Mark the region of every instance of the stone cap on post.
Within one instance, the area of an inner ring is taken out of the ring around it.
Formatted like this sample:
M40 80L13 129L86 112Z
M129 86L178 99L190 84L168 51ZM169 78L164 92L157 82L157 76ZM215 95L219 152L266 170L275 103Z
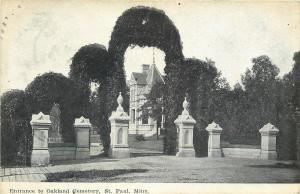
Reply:
M91 125L90 120L82 116L80 118L76 118L74 124L75 127L87 128L91 128Z
M190 115L187 109L187 108L189 105L189 104L186 99L186 96L185 99L183 102L183 110L181 114L181 116L180 114L174 122L176 124L196 124L196 122L194 118Z
M214 121L206 127L206 131L213 133L221 133L223 129L216 123Z
M122 106L123 100L123 98L120 91L119 94L119 95L117 99L118 105L117 110L112 112L111 116L109 118L110 121L115 120L122 120L126 121L128 120L129 122L130 118L126 112L124 112L124 110Z
M259 130L259 131L261 135L277 135L279 131L275 126L269 123L265 125Z
M49 115L45 115L41 112L37 114L32 114L32 118L30 122L31 125L48 126L51 125L50 117Z

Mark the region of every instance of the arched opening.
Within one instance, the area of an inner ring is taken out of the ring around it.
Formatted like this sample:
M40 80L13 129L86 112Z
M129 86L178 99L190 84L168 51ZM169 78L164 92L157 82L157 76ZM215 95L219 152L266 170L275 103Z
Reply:
M93 93L97 92L100 84L96 82L91 81L90 83L90 87L91 93Z
M165 59L165 55L164 51L161 50L156 47L152 47L144 46L146 47L141 47L137 45L133 45L135 46L128 47L125 52L124 57L124 70L126 74L126 81L130 80L131 74L134 72L141 72L142 70L142 65L144 64L148 64L150 65L154 63L159 71L162 75L165 75L164 71L165 65L166 67Z
M184 59L182 51L182 45L179 33L174 24L164 12L155 8L150 7L138 6L127 10L119 17L113 30L109 44L108 51L109 58L106 84L106 100L105 109L107 114L106 119L107 121L109 115L117 106L116 99L120 91L123 94L124 102L128 101L129 95L128 89L126 85L126 80L124 64L124 56L127 49L133 45L144 47L155 47L161 50L165 53L165 66L164 70L166 75L170 81L165 85L167 85L174 80L181 80L178 79ZM176 148L176 140L173 138L176 133L175 125L173 122L181 111L179 101L181 101L183 97L178 94L180 82L169 91L168 98L176 99L169 103L165 108L166 116L165 123L165 128L168 128L168 136L165 140L169 142L164 144L164 152L168 154L175 154ZM126 112L130 112L129 105L125 105L124 108Z
M128 145L136 150L144 148L146 142L148 149L159 151L163 151L163 137L159 134L161 123L161 113L153 115L153 108L158 108L157 106L153 107L153 103L150 101L149 96L157 83L164 83L165 56L165 52L155 47L147 47L149 46L142 47L135 45L127 48L124 55L124 68L126 76L126 81L129 92L129 111L128 111L130 119L129 132L129 138ZM162 98L163 91L159 91L155 97L156 99Z

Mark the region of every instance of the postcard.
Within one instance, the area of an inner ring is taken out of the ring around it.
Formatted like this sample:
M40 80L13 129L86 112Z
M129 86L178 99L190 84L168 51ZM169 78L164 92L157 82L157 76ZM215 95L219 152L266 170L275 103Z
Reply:
M2 0L0 4L0 43L1 148L0 193L9 194L33 193L38 194L145 194L159 193L163 194L186 193L300 193L300 1L190 1L150 0L128 1L84 0Z

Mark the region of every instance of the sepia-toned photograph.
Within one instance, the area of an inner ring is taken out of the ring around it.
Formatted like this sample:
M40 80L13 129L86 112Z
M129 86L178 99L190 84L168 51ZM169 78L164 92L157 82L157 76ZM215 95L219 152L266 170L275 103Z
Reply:
M226 190L214 190L221 183L230 184L231 192L239 192L238 186L260 185L262 193L300 193L300 1L294 1L183 1L155 0L126 1L89 0L0 0L0 79L1 115L0 194L18 193L125 194L176 193L222 193ZM276 186L283 183L292 190L275 190ZM98 185L113 183L111 187ZM210 188L205 187L206 183L213 183Z

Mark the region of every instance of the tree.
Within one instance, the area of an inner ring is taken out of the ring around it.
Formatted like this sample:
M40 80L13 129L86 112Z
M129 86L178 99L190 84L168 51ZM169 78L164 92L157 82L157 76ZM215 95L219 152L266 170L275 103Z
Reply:
M149 116L150 116L159 123L161 122L162 108L164 105L165 107L164 100L165 100L164 97L166 97L166 92L165 94L166 89L166 85L162 82L156 82L152 87L149 94L147 95L146 96L147 101L145 103L141 108L145 113L146 111L146 117L149 113ZM150 114L148 111L151 106L151 110Z
M3 165L30 165L30 157L32 142L31 130L30 121L30 115L27 110L25 104L25 96L23 90L11 90L2 94L1 99L1 147L1 161Z
M60 105L61 115L62 137L63 136L65 142L74 142L74 134L73 125L75 118L82 116L83 113L88 101L82 92L81 86L77 84L70 79L58 73L49 72L37 77L26 87L25 91L26 105L31 115L32 114L36 114L42 112L45 114L49 114L52 107L54 103L58 103Z
M188 100L190 103L190 114L196 119L197 123L194 130L194 145L197 156L205 155L207 151L207 135L205 128L212 120L211 109L210 111L209 103L210 95L213 90L217 88L217 83L219 83L217 70L212 63L212 61L204 61L192 58L194 59L185 59L185 60L182 66L169 66L166 70L170 72L165 77L165 85L153 87L150 93L149 97L153 107L157 107L153 109L153 114L160 115L160 109L159 105L156 101L156 99L161 97L162 93L164 97L163 106L165 107L166 125L165 152L172 154L176 151L177 139L176 129L174 126L174 121L182 111L182 103L185 96L188 96ZM171 106L176 102L178 102L179 106Z
M294 103L295 111L297 108L299 112L300 108L300 51L299 51L295 53L293 59L295 61L294 66L292 72L293 74L295 91L294 96ZM295 151L297 152L296 155L298 156L296 156L299 161L300 157L300 130L299 125L298 123L296 131L297 129L296 135L297 133L296 145L298 149ZM299 119L299 116L298 118L295 119Z
M186 59L183 67L184 69L184 76L185 78L183 86L184 90L183 90L188 96L188 100L190 104L189 110L191 115L195 118L196 124L194 130L194 145L197 156L202 156L207 155L207 141L208 135L205 129L208 124L213 120L213 112L214 112L211 101L211 95L213 91L217 88L218 76L218 72L215 66L213 61L209 60L203 61L198 59L192 58L194 59Z
M160 83L155 84L147 97L148 101L141 107L145 110L152 106L152 117L159 121L161 116L161 107L165 106L166 123L165 150L166 153L173 154L176 150L177 141L176 140L177 137L176 130L173 130L174 121L182 111L182 103L185 96L188 96L188 100L190 103L190 113L197 121L194 131L194 145L197 156L202 156L207 154L207 133L205 130L206 126L213 120L215 108L212 100L214 92L218 90L229 90L229 85L225 79L221 77L221 73L217 71L213 61L209 60L204 61L195 58L191 59L186 59L180 68L174 66L168 69L170 72L164 78L166 84ZM177 107L172 106L176 101L181 105ZM159 101L158 99L163 99L163 101Z
M296 105L299 109L300 107L300 51L296 52L294 54L293 60L295 61L292 72L294 82L295 86L294 100L295 106L296 108Z
M252 59L253 65L250 71L249 68L242 77L242 82L244 86L247 98L247 107L248 107L245 111L247 112L248 116L245 121L248 124L244 127L247 134L246 140L253 140L254 145L255 144L259 143L260 135L258 131L264 125L269 122L274 125L278 126L278 118L279 94L277 89L279 82L279 76L278 78L279 71L278 66L274 65L268 56L263 55L259 57Z
M292 72L291 72L283 76L278 85L277 90L279 97L279 101L277 109L277 115L279 132L277 140L277 149L278 155L280 159L296 159L296 135L295 137L296 131L296 123L294 117L294 109L295 111L293 100L295 89Z

